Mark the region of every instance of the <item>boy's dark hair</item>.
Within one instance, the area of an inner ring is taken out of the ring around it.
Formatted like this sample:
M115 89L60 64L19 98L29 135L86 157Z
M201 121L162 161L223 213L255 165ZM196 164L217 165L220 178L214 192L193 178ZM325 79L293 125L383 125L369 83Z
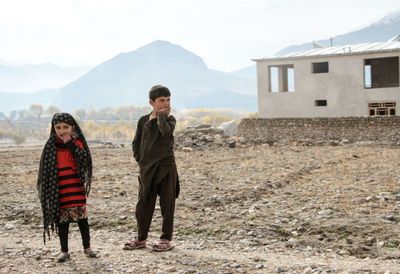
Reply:
M168 97L172 96L171 95L170 91L167 87L160 85L156 85L151 88L149 92L149 100L150 98L153 102L154 101L158 98L163 96Z

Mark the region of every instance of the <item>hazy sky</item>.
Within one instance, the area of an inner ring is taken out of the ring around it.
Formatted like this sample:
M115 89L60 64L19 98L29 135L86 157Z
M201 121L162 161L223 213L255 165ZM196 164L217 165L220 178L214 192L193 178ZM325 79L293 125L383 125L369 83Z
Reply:
M366 25L393 11L400 9L400 0L207 0L0 0L0 60L23 63L37 63L50 62L65 66L89 65L94 66L122 52L129 52L155 40L166 40L182 46L203 58L209 68L225 71L231 71L251 65L250 59L269 56L288 45L326 38L344 33Z

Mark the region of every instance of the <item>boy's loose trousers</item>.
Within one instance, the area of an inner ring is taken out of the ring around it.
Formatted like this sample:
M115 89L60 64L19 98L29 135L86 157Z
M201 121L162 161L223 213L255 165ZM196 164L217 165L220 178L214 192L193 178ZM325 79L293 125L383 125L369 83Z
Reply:
M157 196L160 196L160 204L162 219L162 231L160 239L171 240L173 232L173 223L175 207L176 191L176 175L171 172L166 176L153 187L151 189L145 200L139 194L135 215L137 220L138 230L138 240L142 241L147 239L149 230L155 207Z

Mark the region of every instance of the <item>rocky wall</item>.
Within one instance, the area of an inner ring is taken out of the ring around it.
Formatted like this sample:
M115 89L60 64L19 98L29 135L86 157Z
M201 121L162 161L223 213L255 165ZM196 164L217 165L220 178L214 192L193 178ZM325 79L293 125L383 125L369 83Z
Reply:
M391 145L400 145L400 116L393 116L389 117L354 117L332 118L258 118L254 119L246 118L241 120L238 129L238 135L257 142L268 143L293 143L322 144L329 143L333 144L348 143L382 144Z

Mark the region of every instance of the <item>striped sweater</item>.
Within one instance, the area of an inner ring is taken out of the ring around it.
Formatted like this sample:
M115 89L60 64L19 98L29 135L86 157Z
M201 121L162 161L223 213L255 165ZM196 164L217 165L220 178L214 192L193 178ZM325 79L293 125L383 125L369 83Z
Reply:
M60 208L81 207L86 205L86 198L84 186L81 181L79 177L78 170L78 166L76 161L73 155L68 147L64 144L57 144L57 162L58 174L59 196ZM83 143L79 140L75 140L74 145L82 149L83 149Z

